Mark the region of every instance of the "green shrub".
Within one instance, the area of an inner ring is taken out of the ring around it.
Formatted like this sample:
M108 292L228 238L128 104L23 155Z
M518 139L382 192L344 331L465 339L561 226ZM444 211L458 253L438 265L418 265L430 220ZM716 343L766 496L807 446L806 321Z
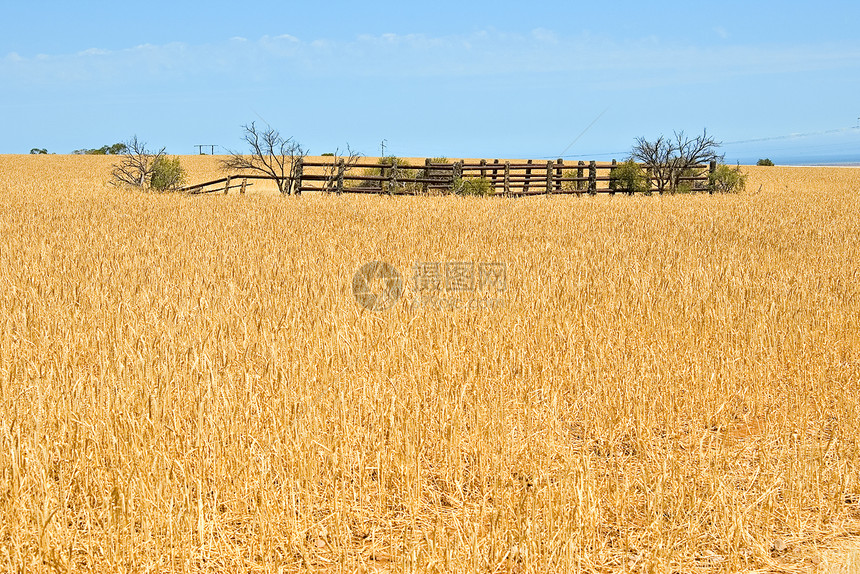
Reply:
M495 191L491 181L483 177L467 177L454 180L454 189L457 194L469 196L484 196L493 195Z
M120 155L124 154L128 151L127 144L123 143L114 143L116 144L103 146L100 148L74 150L72 153L76 155Z
M569 191L577 189L577 182L562 182L562 190ZM575 169L564 169L561 177L568 178L572 178L577 177L577 173Z
M404 179L415 178L419 172L414 168L412 168L406 160L393 156L384 156L377 161L378 165L392 167L396 162L397 175L397 179ZM381 187L384 192L399 193L414 192L418 186L412 182L408 183L398 182L397 190L389 190L390 183L387 181L361 181L357 186L363 188L372 188ZM371 168L363 170L363 175L368 176L379 176L383 175L383 167ZM391 176L391 169L384 169L384 176Z
M747 176L741 172L739 164L734 169L721 163L709 177L709 183L713 192L729 193L742 191L745 187Z
M680 178L696 177L704 174L701 169L687 168L680 171L676 184L670 187L669 192L675 194L687 194L694 193L698 191L706 191L708 187L709 183L695 180L682 179Z
M618 165L611 173L610 188L623 192L644 193L649 191L649 182L645 172L634 160L630 159Z
M172 159L164 156L159 156L154 159L151 167L150 182L150 187L157 191L163 191L174 190L185 182L186 175L178 157Z
M583 164L585 165L571 168L566 167L563 171L563 178L576 178L580 177L587 178L589 174L589 168L588 164ZM588 186L588 181L579 181L577 182L562 182L562 190L569 191L586 190Z
M756 165L759 166L774 166L774 163L768 158L763 158L765 159L760 159L758 160Z

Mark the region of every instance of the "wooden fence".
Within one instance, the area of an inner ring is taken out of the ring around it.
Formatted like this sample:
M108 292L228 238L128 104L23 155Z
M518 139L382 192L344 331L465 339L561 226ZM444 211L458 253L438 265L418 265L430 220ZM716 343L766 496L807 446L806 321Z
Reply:
M251 184L248 180L281 180L290 183L287 187L291 193L314 192L337 193L402 194L459 193L477 190L493 195L517 196L551 194L633 194L632 190L622 188L611 174L618 166L617 161L565 163L561 158L555 161L517 161L483 160L472 162L435 163L429 159L419 166L395 162L389 164L373 163L348 163L342 159L330 161L313 161L298 159L292 177L277 178L260 174L236 174L203 183L185 187L178 190L190 194L224 192L238 188L242 194ZM708 186L709 175L716 167L716 162L692 167L699 174L678 178L697 190L713 192Z

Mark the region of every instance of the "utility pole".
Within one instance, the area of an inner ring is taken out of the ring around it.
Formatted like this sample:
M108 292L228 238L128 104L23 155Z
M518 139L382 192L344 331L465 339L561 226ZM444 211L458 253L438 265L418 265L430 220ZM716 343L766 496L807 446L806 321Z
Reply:
M198 144L193 147L198 147L198 154L201 155L205 155L202 150L205 147L210 147L210 155L214 155L214 148L217 146L214 144Z
M381 141L381 157L384 158L385 156L385 145L387 142L386 138Z

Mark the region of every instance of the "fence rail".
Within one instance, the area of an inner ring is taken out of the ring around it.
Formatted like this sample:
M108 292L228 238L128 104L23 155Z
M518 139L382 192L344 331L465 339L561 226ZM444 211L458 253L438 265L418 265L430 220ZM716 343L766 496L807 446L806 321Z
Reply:
M190 194L224 192L237 188L243 193L251 184L247 180L269 180L289 184L284 187L292 193L313 192L336 193L398 194L459 193L477 181L489 195L515 196L549 194L634 194L633 190L623 188L612 174L618 167L617 161L565 163L561 158L555 161L518 161L482 160L475 162L436 163L427 158L423 165L412 165L406 162L379 163L361 162L348 163L342 159L329 161L311 161L300 158L292 168L292 175L277 177L261 174L235 174L207 182L184 187L178 190ZM715 170L716 163L712 162L708 165L697 165L692 168L696 175L683 176L678 179L689 183L692 189L713 192L709 185L709 174ZM655 191L654 179L649 172L650 190Z

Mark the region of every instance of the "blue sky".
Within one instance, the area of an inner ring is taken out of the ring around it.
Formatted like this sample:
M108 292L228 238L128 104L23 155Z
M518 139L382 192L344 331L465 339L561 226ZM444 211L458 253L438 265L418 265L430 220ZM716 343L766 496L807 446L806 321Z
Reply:
M754 161L758 157L796 161L836 158L860 159L860 2L602 2L370 2L210 2L80 3L35 0L4 4L0 58L0 153L26 153L35 146L59 153L126 140L133 135L175 154L195 153L195 144L217 144L222 149L241 149L242 123L265 122L298 140L315 155L349 145L367 155L377 155L384 138L387 152L402 156L622 158L637 136L649 138L679 130L697 134L704 128L721 141L728 160Z

